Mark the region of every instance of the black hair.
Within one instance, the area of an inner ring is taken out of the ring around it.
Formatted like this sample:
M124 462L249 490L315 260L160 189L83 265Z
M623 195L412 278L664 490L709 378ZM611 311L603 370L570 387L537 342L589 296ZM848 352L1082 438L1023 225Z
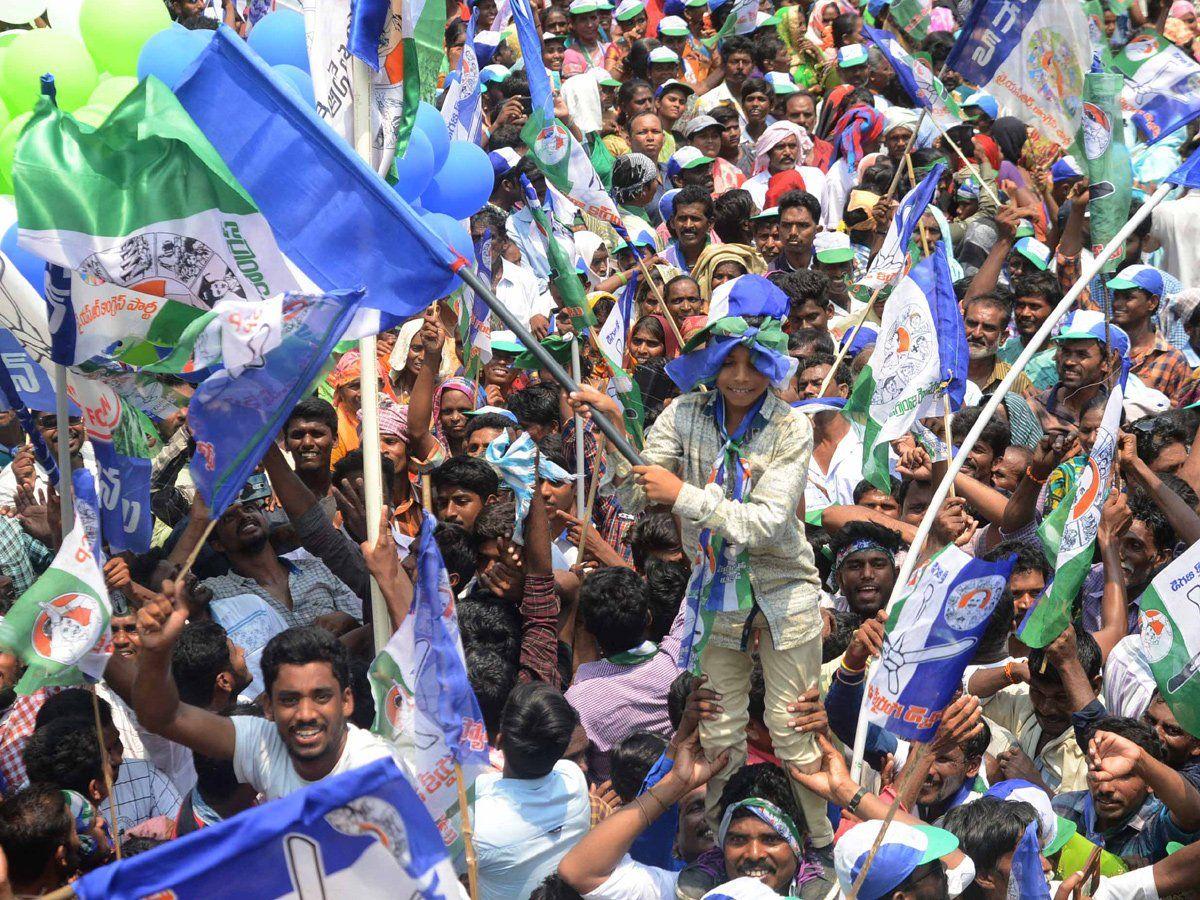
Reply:
M261 669L266 693L269 697L283 665L301 666L316 662L329 663L340 690L350 687L349 654L345 646L327 630L314 626L300 626L289 628L272 637L264 647L261 657Z
M369 659L356 656L350 658L350 687L355 706L348 720L357 727L369 730L375 720L376 708L369 673L370 663Z
M818 352L834 354L836 349L832 336L826 331L807 327L798 329L789 336L788 343L789 352L803 346L807 342L815 345L813 349Z
M752 196L744 189L731 189L718 196L714 202L713 228L723 243L749 243L750 236L750 217L756 212Z
M860 182L859 189L880 195L886 194L888 189L895 174L895 167L889 159L884 158L878 160L866 168ZM870 217L870 211L862 210L862 221Z
M1102 657L1100 648L1092 634L1088 632L1081 621L1077 620L1072 624L1075 632L1079 662L1088 680L1092 681L1100 675L1102 663ZM1056 668L1047 656L1045 648L1036 648L1031 650L1029 657L1029 670L1033 678L1044 679L1053 683L1061 683L1061 677Z
M959 744L967 761L981 760L991 742L991 729L986 719L981 720L982 727L979 732L963 741Z
M221 673L231 669L231 658L226 630L214 621L189 622L184 628L178 641L172 649L171 674L176 684L180 701L208 710L213 702L216 677Z
M90 783L104 784L104 772L96 728L91 721L72 717L58 718L35 730L25 744L22 754L29 782L51 784L61 789L73 790L86 797L90 797Z
M718 805L718 818L723 818L725 811L730 805L751 797L756 797L770 802L792 818L803 839L808 830L806 820L796 805L787 776L781 768L769 762L744 766L732 775L722 790ZM753 815L749 810L740 810L745 815ZM744 816L735 813L734 821Z
M335 438L338 431L338 422L337 413L332 404L325 400L317 397L306 397L298 402L288 416L284 423L285 434L292 422L298 420L319 422L328 428Z
M1200 500L1200 496L1185 480L1173 473L1160 473L1159 478L1166 487L1177 495L1191 508L1195 509ZM1132 496L1142 496L1139 491Z
M644 576L646 580L645 592L651 620L648 630L649 639L657 643L666 636L678 612L690 578L690 570L685 561L673 562L656 558L652 558L646 561Z
M819 223L821 212L820 203L816 197L805 191L796 189L785 192L780 198L778 204L778 211L781 218L786 210L797 207L802 207L808 211L814 223Z
M626 58L627 70L635 79L644 81L649 88L649 83L644 80L648 78L649 63L649 55L652 50L662 46L661 42L654 38L645 37L633 42L630 46L629 52Z
M853 503L857 505L868 493L878 490L877 486L864 478L855 487L852 494ZM889 475L890 496L895 497L900 489L901 481L894 476Z
M861 618L850 610L831 610L833 620L829 635L822 640L822 664L827 663L842 656L848 647L858 626L861 622Z
M950 32L931 31L919 45L919 50L930 55L930 63L933 70L938 71L944 63L956 41Z
M1014 301L1022 297L1033 296L1038 296L1042 298L1052 307L1056 306L1061 300L1063 295L1060 283L1056 274L1048 271L1037 271L1015 279L1010 286Z
M563 880L556 871L549 875L531 892L529 900L582 900L582 896Z
M473 575L476 568L476 555L473 541L469 533L461 526L455 523L441 522L435 527L434 538L449 576L457 576L456 590L461 590Z
M156 849L166 843L166 839L160 839L151 837L135 835L127 835L121 839L122 858L127 859Z
M465 654L468 678L479 705L486 729L493 740L500 728L501 716L510 693L517 680L517 665L493 649L468 650Z
M494 129L487 138L487 150L491 151L506 148L518 148L524 145L520 133L520 129L517 125L505 124Z
M837 16L833 21L831 25L835 46L840 46L838 42L842 39L852 35L859 22L859 16L854 13L845 13Z
M556 384L545 385L538 383L515 392L508 397L507 406L522 426L526 423L550 427L561 424L561 408L558 388Z
M752 76L747 78L744 82L740 91L739 99L743 100L749 95L753 93L760 93L765 95L770 98L775 97L771 87L765 79Z
M1190 445L1195 428L1189 428L1177 415L1163 414L1138 420L1133 429L1137 443L1137 455L1144 461L1151 462L1167 447L1175 443L1182 443L1185 447Z
M526 97L530 96L530 89L527 77L519 72L509 74L499 86L501 94L505 100L515 97L520 96Z
M1010 443L1010 431L1009 426L992 417L985 424L978 438L990 448L996 459L1003 455ZM961 443L966 435L975 424L983 410L982 406L963 407L953 415L951 426L951 434L955 443Z
M1014 851L1030 824L1038 822L1038 814L1034 806L1024 801L1006 800L984 795L974 801L951 809L944 818L941 826L959 838L959 849L973 861L977 874L994 873L1001 857Z
M640 330L644 329L649 331L660 342L665 341L666 333L662 323L654 314L648 314L638 319L630 331L631 336Z
M705 217L711 222L715 217L715 208L711 194L704 188L694 184L684 186L675 197L673 208L673 217L678 211L682 205L703 205Z
M515 664L519 657L522 621L519 611L513 604L500 602L485 588L480 585L466 598L458 604L457 609L464 648L495 651Z
M236 792L240 783L234 771L232 760L212 758L197 752L192 755L197 778L197 785L201 795L207 801L228 799ZM263 718L263 712L257 704L249 703L240 703L231 707L222 714L228 717L245 716Z
M469 420L464 431L464 439L476 431L483 428L496 429L505 429L509 427L514 427L513 421L500 413L489 412L467 417Z
M754 47L753 42L750 38L740 35L733 35L723 39L720 43L720 50L722 58L727 59L732 55L736 53L743 53L754 60Z
M345 479L361 475L364 470L364 458L362 449L356 449L349 452L333 465L331 476L332 483L337 486ZM392 461L388 456L380 454L380 465L385 497L392 494L396 472Z
M516 512L514 503L510 498L493 503L485 505L475 520L474 532L477 547L482 541L492 539L496 540L512 538Z
M502 712L499 731L503 736L502 749L505 755L506 768L517 778L530 779L543 777L551 771L554 765L564 755L579 718L575 710L556 688L540 683L529 683L516 686L511 692Z
M903 542L900 533L870 521L852 521L831 536L830 547L835 558L845 548L860 540L868 540L879 545L891 552L893 556L900 551Z
M635 570L645 575L648 561L654 555L675 552L681 550L681 540L678 525L673 514L664 507L652 507L641 514L635 521L629 534L629 541Z
M765 72L769 63L773 63L778 53L784 47L782 42L774 33L766 33L754 38L755 52L755 62L758 68Z
M643 88L652 92L652 87L644 78L634 77L623 81L617 92L616 102L618 113L618 122L623 125L630 124L625 120L624 107L630 103L637 92Z
M633 571L623 566L611 566L598 569L585 577L579 590L579 608L586 626L595 638L605 656L629 649L643 641L646 628L648 608L645 582Z
M814 301L821 308L830 305L826 295L829 285L829 278L824 274L810 270L799 271L783 273L774 280L775 284L788 295L790 307L794 310Z
M1034 571L1038 572L1048 580L1053 570L1047 561L1045 555L1040 546L1034 545L1018 540L1010 540L1001 542L980 557L988 562L995 562L1014 554L1015 558L1012 574Z
M668 717L673 731L679 729L686 706L687 699L691 692L697 676L693 675L690 671L682 671L674 678L668 690L667 701Z
M0 805L0 844L7 859L8 875L15 888L20 889L41 876L59 849L69 843L74 819L66 804L66 798L58 785L33 783L8 798Z
M734 119L738 118L738 113L732 106L726 103L723 103L716 106L707 113L711 117L723 126L730 124Z
M639 730L629 735L612 748L609 755L611 786L624 803L630 803L640 792L640 788L647 775L666 749L668 739L651 731Z
M87 723L94 723L93 694L81 688L71 688L57 692L45 699L35 715L35 731L57 720L64 719L72 719L81 720ZM96 695L95 700L99 704L102 727L114 727L111 704L105 699Z
M485 500L499 491L499 479L494 469L485 460L465 455L460 455L448 458L431 473L431 481L435 490L440 491L444 488L460 488L476 494ZM478 417L467 426L467 434L471 434L472 428L485 427L478 424L480 419L485 419L492 415L499 419L504 419L496 413ZM511 424L505 418L504 425Z
M982 303L1000 310L1004 313L1004 320L1006 324L1012 314L1013 302L1011 295L1006 292L993 291L976 295L965 300L961 304L964 315L971 306Z
M1156 761L1165 762L1166 750L1155 729L1134 718L1109 715L1094 721L1088 729L1086 744L1090 744L1092 738L1100 731L1110 732L1124 738L1137 745Z
M809 368L820 366L828 366L833 367L837 359L834 353L816 353L806 356L799 357L796 370L797 375ZM838 362L833 374L832 384L844 385L848 387L852 386L854 381L850 367L843 356L842 362Z
M1150 532L1154 540L1156 547L1160 552L1173 554L1179 540L1176 530L1160 508L1149 498L1141 496L1131 498L1130 509L1133 519L1141 522Z

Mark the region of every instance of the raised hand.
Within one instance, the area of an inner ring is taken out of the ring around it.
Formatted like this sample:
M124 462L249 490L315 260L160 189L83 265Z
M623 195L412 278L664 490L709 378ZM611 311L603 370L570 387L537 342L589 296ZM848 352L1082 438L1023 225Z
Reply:
M887 617L886 611L880 610L871 618L864 620L855 632L843 658L843 664L847 669L859 670L864 669L870 658L881 654Z
M183 583L166 579L162 584L162 591L152 595L144 602L137 615L137 628L143 652L168 654L178 639L188 619L188 611L184 596Z

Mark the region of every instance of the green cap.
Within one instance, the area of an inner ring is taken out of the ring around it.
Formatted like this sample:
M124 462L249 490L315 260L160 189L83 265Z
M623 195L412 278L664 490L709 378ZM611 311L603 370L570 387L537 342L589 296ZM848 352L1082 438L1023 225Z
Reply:
M571 347L573 343L571 338L558 335L550 335L539 343L561 365L565 367L569 365L571 360ZM532 351L524 350L513 362L513 367L518 369L535 370L540 369L542 365Z
M1049 857L1057 854L1077 831L1077 824L1061 816L1057 816L1057 829L1055 838L1044 848L1043 855Z
M518 340L513 332L505 330L498 330L491 333L491 348L493 352L502 352L515 354L519 354L524 351L524 347Z

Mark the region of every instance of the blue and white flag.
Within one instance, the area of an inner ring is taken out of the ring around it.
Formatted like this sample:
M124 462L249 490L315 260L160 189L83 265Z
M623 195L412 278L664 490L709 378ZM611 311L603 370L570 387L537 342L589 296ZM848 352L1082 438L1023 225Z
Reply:
M23 430L29 438L36 461L47 474L50 484L57 485L59 480L59 473L56 460L45 442L37 425L35 417L15 382L24 374L19 370L14 378L14 372L9 368L8 353L1 353L0 358L0 409L14 411ZM53 390L51 387L49 411L53 411L55 405ZM41 368L30 362L28 366L42 373Z
M1200 188L1200 151L1195 151L1174 171L1165 177L1163 181L1183 187Z
M941 163L934 166L926 176L903 197L891 222L879 251L870 263L867 270L857 283L873 291L894 282L906 272L909 264L909 245L914 230L933 198L946 167Z
M1194 58L1154 31L1145 31L1132 38L1114 59L1114 67L1126 77L1121 96L1122 111L1130 114L1132 122L1150 144L1156 143L1194 120L1200 113L1200 66Z
M892 33L864 25L862 31L879 49L892 67L901 86L917 105L928 110L931 117L943 130L961 124L961 113L957 103L935 75L927 60L912 56Z
M961 685L962 676L1002 594L1011 571L1015 556L995 563L977 559L951 543L914 573L889 616L879 667L868 686L865 710L871 722L907 741L931 741L940 723L943 711Z
M365 305L407 318L422 311L434 300L449 273L465 262L423 223L415 212L306 106L233 31L223 25L175 90L175 95L267 219L282 252L324 291L366 289Z
M306 900L313 898L456 900L463 895L440 838L421 802L392 759L385 758L345 773L326 778L294 794L251 809L138 856L97 869L71 885L80 900L138 900L149 897L201 900L234 894L259 900Z
M453 860L460 858L464 850L456 766L460 767L469 802L473 795L476 776L491 769L488 749L489 743L480 709L469 680L456 616L453 591L434 536L436 521L426 512L422 525L417 548L417 577L411 609L407 617L371 665L369 676L377 713L371 730L394 742L412 770L418 794L433 819Z
M217 349L205 349L214 362L218 354L227 365L204 381L196 391L189 407L189 425L196 442L196 451L189 468L194 482L215 520L232 503L274 439L286 417L315 380L358 309L360 290L323 295L284 294L275 320L248 321L246 315L224 315L221 304L212 312L202 341ZM270 300L257 305L266 309Z
M483 364L490 362L492 356L491 343L490 309L485 300L470 287L465 285L461 296L466 320L466 345L468 357L465 363L467 376L475 380ZM490 228L474 241L474 252L477 274L484 283L490 286L492 282L492 261L493 247Z
M538 475L546 480L558 483L574 482L580 476L565 471L554 462L539 454L537 446L527 432L522 432L514 441L506 431L493 439L486 449L485 460L495 468L507 488L513 492L516 506L513 541L523 545L523 525L531 503Z
M1042 852L1039 836L1039 822L1035 820L1028 825L1012 857L1007 895L1014 900L1049 900L1050 896L1049 886L1042 865Z
M462 140L483 146L483 121L479 66L474 46L478 14L475 10L468 23L466 38L454 76L448 83L442 103L442 114L451 140Z
M1083 109L1083 75L1091 69L1092 53L1088 19L1079 0L1027 0L1021 4L1009 0L978 0L972 7L946 63L962 75L964 81L994 97L1000 106L1022 121L1035 126L1047 138L1063 147L1070 147L1079 128Z

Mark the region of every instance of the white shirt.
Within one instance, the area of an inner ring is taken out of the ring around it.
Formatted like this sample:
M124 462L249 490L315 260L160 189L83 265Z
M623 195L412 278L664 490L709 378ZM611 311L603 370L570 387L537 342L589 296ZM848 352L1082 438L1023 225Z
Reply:
M1193 191L1178 199L1166 201L1157 206L1151 213L1152 224L1150 233L1162 246L1163 255L1160 268L1178 277L1185 287L1200 286L1200 260L1195 249L1200 245L1200 192Z
M679 873L645 865L634 861L627 854L606 881L593 891L583 895L584 900L675 900Z
M805 183L805 190L822 203L822 211L824 208L824 195L826 190L827 180L826 176L819 168L803 165L799 165L794 168L800 173ZM742 189L750 193L752 199L761 211L765 206L767 189L772 174L767 171L763 171L747 179L743 184Z
M590 828L590 802L586 778L578 766L567 760L559 760L549 774L539 779L504 778L500 773L484 773L477 778L474 811L474 840L478 862L480 900L505 900L528 897L541 881L555 870L562 858Z
M0 473L0 506L15 508L15 499L17 487L17 479L13 469L13 464L9 463ZM91 472L95 480L97 473L97 466L94 453L90 442L85 441L80 450L84 468ZM46 472L39 463L35 461L34 466L35 475L34 486L36 492L40 493L46 490L49 484Z
M252 677L251 684L242 692L241 699L251 702L265 690L261 669L261 656L267 642L277 634L287 629L288 625L281 615L259 596L254 594L243 594L211 601L210 612L214 620L226 630L227 635L232 642L243 649L247 665Z
M233 760L234 771L240 782L249 784L269 800L278 799L315 783L302 778L296 772L286 746L278 733L275 723L254 717L236 716L229 719L235 729L235 750ZM393 755L390 745L381 738L347 722L348 733L342 753L329 775L337 775L361 767L379 759Z
M496 295L506 308L516 316L527 329L533 316L541 315L549 319L554 307L553 301L548 292L539 292L537 276L533 271L519 264L505 260L502 264L502 274L496 286Z
M814 455L808 468L804 498L806 514L833 505L852 505L854 490L863 479L863 439L858 429L853 424L839 442L830 460L828 470L823 472Z
M168 777L180 795L186 794L195 786L197 778L194 767L192 752L189 748L143 729L138 722L135 712L103 681L96 684L96 693L110 704L114 724L120 736L124 754L131 758L147 760Z

